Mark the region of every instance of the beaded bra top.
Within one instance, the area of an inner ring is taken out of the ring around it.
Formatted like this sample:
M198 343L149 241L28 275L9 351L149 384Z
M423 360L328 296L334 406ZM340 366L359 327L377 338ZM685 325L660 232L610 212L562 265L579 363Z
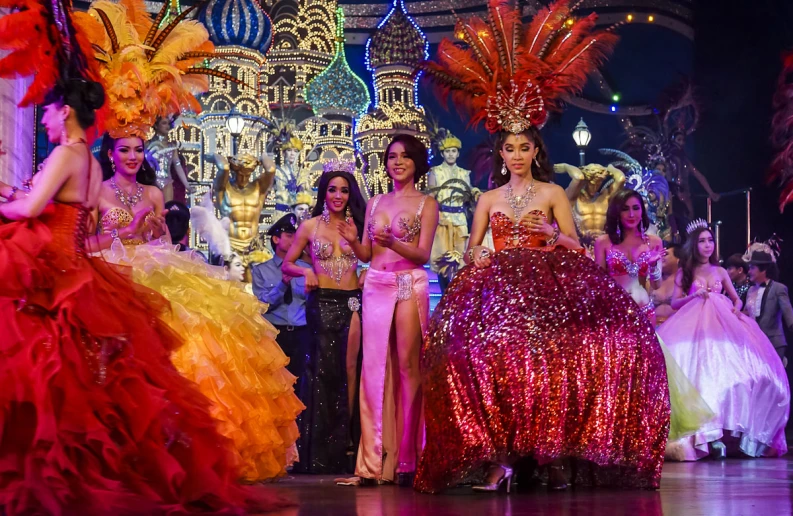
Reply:
M506 248L538 248L543 247L547 244L547 239L546 235L539 234L531 231L521 224L516 227L511 217L508 216L502 212L496 211L491 216L491 223L492 233L495 251L498 252ZM540 210L533 210L527 213L542 216L545 221L548 217Z
M428 196L426 194L421 200L412 223L409 223L406 217L400 217L397 222L397 226L403 234L400 236L394 235L395 240L405 243L411 243L420 232L421 228L421 216L425 202ZM374 214L378 204L383 194L375 196L370 213L370 218L367 229L370 240L374 240L375 226ZM390 224L385 224L384 231L391 231L392 229Z
M335 280L339 285L345 273L349 270L357 267L358 259L346 240L340 240L341 255L334 257L334 243L317 238L317 233L319 226L322 222L320 218L316 224L313 236L313 242L311 248L314 257L326 274Z
M614 277L627 275L633 278L643 278L648 276L650 267L649 260L650 253L647 251L642 252L637 258L635 262L631 261L625 253L614 247L610 247L606 254L606 261L608 268L609 274Z
M128 226L132 223L134 217L130 212L123 208L117 207L113 207L106 211L101 217L99 225L102 233L108 233L114 229L121 229ZM122 244L137 245L145 243L142 239L122 239ZM149 220L153 213L146 216L145 222Z

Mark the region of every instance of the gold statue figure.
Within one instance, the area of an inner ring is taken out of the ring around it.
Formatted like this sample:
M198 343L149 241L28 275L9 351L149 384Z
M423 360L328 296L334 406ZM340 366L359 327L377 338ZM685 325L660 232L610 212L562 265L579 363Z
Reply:
M229 217L230 221L229 233L232 249L242 256L258 234L260 217L268 191L273 183L275 172L275 163L266 155L259 159L249 154L244 154L227 158L219 154L211 156L219 169L214 181L214 204L223 216ZM253 173L259 165L264 169L257 179L251 180Z
M569 164L558 164L553 167L556 173L569 175L572 180L566 190L567 196L572 206L581 244L591 250L597 237L603 234L609 202L612 196L624 187L626 177L622 171L611 165L606 167L602 165L592 163L580 168ZM607 185L603 186L610 177L612 181Z

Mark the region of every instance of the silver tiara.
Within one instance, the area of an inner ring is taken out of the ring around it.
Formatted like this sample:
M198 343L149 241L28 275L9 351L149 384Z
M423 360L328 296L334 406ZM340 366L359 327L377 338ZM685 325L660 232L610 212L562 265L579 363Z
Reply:
M694 230L701 228L709 229L709 226L706 220L699 218L692 221L687 225L686 229L686 233L690 235Z
M336 171L342 171L347 172L351 174L355 173L357 169L355 160L349 159L331 159L323 162L323 173L326 173Z

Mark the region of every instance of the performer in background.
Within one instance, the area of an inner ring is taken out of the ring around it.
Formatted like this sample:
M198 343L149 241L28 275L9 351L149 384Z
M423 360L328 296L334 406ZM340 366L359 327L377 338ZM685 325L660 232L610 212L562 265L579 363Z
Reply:
M454 275L448 273L458 267L448 267L445 262L455 260L462 264L468 236L468 216L476 198L480 193L479 189L471 187L470 171L459 167L457 163L462 145L459 139L445 130L441 130L442 137L437 145L444 161L439 165L431 168L428 175L428 186L430 194L438 201L440 210L439 226L433 243L430 261L431 269L438 274L442 292Z
M530 24L521 28L521 10L502 0L490 0L488 20L501 20L503 24L488 24L488 55L499 56L484 64L472 50L453 49L455 59L447 57L455 44L445 39L440 45L438 62L425 65L430 76L455 90L456 96L496 136L494 180L499 187L481 195L476 209L466 259L470 265L457 274L434 312L424 342L421 365L427 417L427 440L416 480L416 489L434 493L484 471L486 478L475 490L492 492L504 485L509 492L515 463L529 457L546 468L549 489L565 489L569 481L647 488L658 488L669 423L669 402L664 358L650 322L638 313L631 297L580 250L570 205L563 188L551 183L553 172L539 129L547 119L549 109L559 109L560 96L581 90L594 63L602 62L616 43L616 35L586 27L572 33L564 24L570 15L568 3L563 1L541 10ZM558 49L542 81L515 56L544 54L546 48ZM458 25L459 33L474 34L489 22L476 18ZM567 478L563 459L576 460L577 478ZM489 224L493 230L494 250L480 246ZM579 71L574 76L560 73L573 62ZM582 50L576 50L583 39L591 42Z
M39 9L10 14L3 22L20 25L31 39L14 43L11 61L0 60L0 70L9 64L35 61L37 74L25 102L37 102L46 94L42 119L49 141L58 145L36 175L29 193L13 192L11 201L0 206L0 277L0 310L4 327L0 347L3 365L0 371L0 462L7 465L0 479L0 506L6 514L122 514L133 508L142 513L256 511L281 505L272 494L262 508L251 491L236 486L237 473L230 443L219 435L208 410L210 402L190 382L177 374L168 356L183 343L160 319L168 303L155 292L132 283L114 267L87 254L84 237L93 229L91 214L97 208L102 182L99 165L88 149L86 132L106 98L102 86L87 77L100 77L82 68L93 53L83 28L89 15L82 15L78 26L66 4L41 2Z
M361 291L358 286L357 257L353 249L363 234L365 204L354 177L355 161L331 161L325 163L319 185L317 203L310 219L301 224L282 266L284 276L302 276L307 290L306 321L313 334L311 356L307 376L310 387L310 412L301 418L301 463L296 471L325 474L352 473L359 435L356 407L361 336ZM305 248L310 249L313 267L307 268L296 264Z
M761 328L773 345L784 365L787 366L787 343L784 330L793 331L793 308L790 301L787 287L778 281L777 253L770 243L754 243L743 258L747 260L749 267L749 279L752 285L748 290L744 307L744 312L756 320Z
M724 266L737 293L744 306L746 306L746 295L752 284L748 276L749 264L743 259L745 255L739 254L733 254L724 262Z
M275 175L273 188L275 204L275 219L279 218L291 212L291 206L296 203L297 194L301 191L301 185L299 184L300 170L299 157L304 145L301 140L295 136L289 135L276 151L281 153L281 163L275 170Z
M729 452L740 452L750 457L779 456L786 454L785 427L788 419L790 392L787 376L773 345L752 318L740 313L742 305L726 271L719 265L714 253L714 236L703 219L692 221L687 229L688 237L684 246L684 258L676 278L672 306L677 311L657 331L674 358L714 412L717 418L703 426L695 435L669 444L679 448L684 460L696 460L711 454L723 459Z
M621 286L629 293L643 315L655 326L656 321L655 306L648 292L649 287L661 287L663 245L659 237L647 234L646 230L650 225L650 218L642 196L638 191L628 189L617 192L610 202L605 227L606 234L596 240L594 249L596 262ZM675 440L694 433L714 416L711 410L671 356L661 341L668 377L671 411L669 440Z
M156 174L156 185L162 191L165 202L175 200L184 203L186 199L185 192L193 194L194 188L189 183L182 159L179 153L179 144L170 141L169 134L173 127L171 119L164 117L158 117L153 125L154 137L146 143L146 150L151 156ZM173 178L174 174L179 181L178 195L174 195L176 191Z
M661 270L662 276L659 287L651 289L651 299L655 307L656 319L656 324L660 325L676 311L671 306L671 302L675 286L675 278L679 267L679 263L681 255L681 245L664 242L665 249L662 261L662 266Z

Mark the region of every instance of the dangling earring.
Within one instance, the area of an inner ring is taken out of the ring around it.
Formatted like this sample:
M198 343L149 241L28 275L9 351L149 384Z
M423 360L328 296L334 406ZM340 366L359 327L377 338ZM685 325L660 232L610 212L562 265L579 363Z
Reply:
M349 204L346 208L345 213L345 221L348 225L350 223L351 215L351 210L349 206Z
M640 231L642 236L646 235L645 234L645 228L642 220L641 222L640 220Z
M540 165L536 157L534 159L534 163L537 168L539 169L540 167Z
M63 145L67 145L68 143L68 138L67 133L65 127L62 129L61 138L61 139L59 143Z
M507 175L508 171L505 163L503 161L502 163L501 174L505 176Z
M321 216L321 220L327 225L328 225L330 221L330 217L328 208L327 201L325 201L323 211Z
M114 175L115 175L116 171L116 166L114 161L111 157L110 162L111 168Z
M619 223L618 226L616 230L616 232L618 239L619 240L621 241L622 240L621 235L621 226Z

